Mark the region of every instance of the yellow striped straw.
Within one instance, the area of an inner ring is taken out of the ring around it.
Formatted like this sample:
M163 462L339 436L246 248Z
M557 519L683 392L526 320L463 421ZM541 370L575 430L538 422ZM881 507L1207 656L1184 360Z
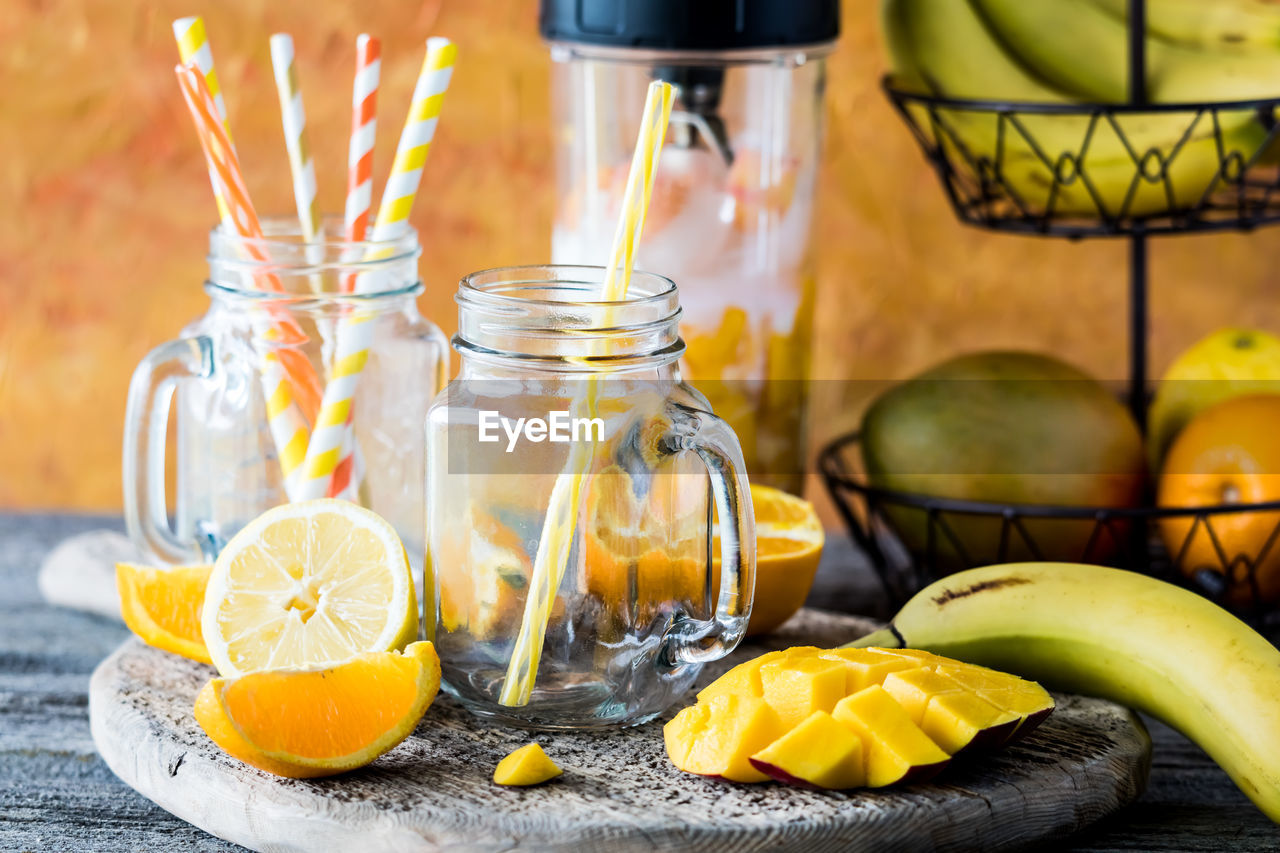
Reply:
M434 37L427 40L427 51L415 88L409 113L399 140L390 174L380 202L371 239L376 242L397 239L405 229L419 188L422 170L430 149L444 97L450 83L456 59L456 47L448 38Z
M292 499L296 499L297 478L305 457L309 436L307 425L293 399L286 372L274 351L268 351L262 356L261 380L265 394L268 424L277 452L283 475L285 492Z
M296 208L303 237L306 242L314 242L321 225L317 199L317 185L314 163L308 139L304 107L297 70L293 40L288 34L273 34L269 40L273 69L281 110L284 133L292 177Z
M389 242L401 237L407 228L409 217L456 59L456 46L446 38L434 37L427 40L427 51L370 238L374 242ZM352 427L347 423L361 374L367 362L374 335L374 313L360 310L343 319L339 325L333 364L308 446L298 489L301 499L324 498L341 457L345 437ZM394 249L387 247L365 253L364 260L375 260L389 255ZM368 289L367 275L357 278L356 292L364 292Z
M228 139L233 141L226 107L216 72L211 48L202 17L196 16L176 19L171 25L179 51L180 61L184 66L193 62L204 78L215 105ZM211 170L210 177L221 222L228 223L230 216L229 208L222 195L220 183Z
M587 441L572 442L566 470L556 477L540 538L522 620L498 700L506 707L524 706L530 701L540 661L552 605L565 572L574 538L582 488L593 464L594 443ZM666 82L654 81L649 87L619 219L601 293L601 302L623 301L629 285L636 248L642 233L657 166L674 99L674 88ZM599 375L589 376L583 393L575 397L572 417L593 417L597 415Z

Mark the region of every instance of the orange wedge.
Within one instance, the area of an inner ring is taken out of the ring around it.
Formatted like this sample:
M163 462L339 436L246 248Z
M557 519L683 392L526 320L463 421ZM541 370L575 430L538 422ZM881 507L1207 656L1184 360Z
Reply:
M155 567L119 562L116 566L116 575L123 619L132 632L149 645L203 663L212 662L201 632L201 616L207 583L213 567L209 565Z
M333 775L364 766L395 747L412 732L437 694L441 675L439 660L431 642L414 642L402 652L370 652L329 668L260 671L236 678L216 678L207 683L195 700L195 718L211 739L229 755L266 772L290 778L309 778Z

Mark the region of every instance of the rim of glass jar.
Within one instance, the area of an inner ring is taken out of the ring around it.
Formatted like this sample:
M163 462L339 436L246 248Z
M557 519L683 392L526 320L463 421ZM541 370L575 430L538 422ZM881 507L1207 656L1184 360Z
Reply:
M573 264L538 264L488 268L462 277L454 300L460 307L458 331L453 338L454 347L466 355L548 369L581 371L620 370L675 362L686 349L677 329L682 312L675 282L664 275L638 270L632 273L631 286L651 284L650 292L621 300L531 298L496 292L493 288L545 290L568 286L584 292L600 287L607 270L605 266ZM473 331L500 336L505 341L525 340L588 347L591 343L608 341L616 345L610 354L534 353L490 346L467 336ZM519 324L537 313L553 314L556 325ZM584 311L587 321L566 324L564 311ZM650 315L630 322L626 315L639 313ZM469 318L468 313L487 315L482 319Z
M415 296L424 290L415 268L421 254L416 231L409 227L395 239L376 241L351 241L345 238L345 225L341 216L324 216L321 222L320 239L308 244L303 241L300 223L294 216L272 216L261 219L262 238L250 238L230 233L222 222L210 229L208 261L211 271L216 267L223 272L250 282L287 273L288 280L298 282L297 289L277 290L236 284L209 276L204 287L210 293L248 299L268 299L287 303L324 302L364 302L402 296ZM406 284L356 292L325 291L316 293L306 284L312 276L339 273L375 273L413 263L412 280Z
M835 49L837 40L801 45L743 48L718 51L641 48L554 40L546 42L554 62L568 62L576 56L587 59L602 60L623 65L684 64L704 66L775 65L802 66L810 60L825 59Z

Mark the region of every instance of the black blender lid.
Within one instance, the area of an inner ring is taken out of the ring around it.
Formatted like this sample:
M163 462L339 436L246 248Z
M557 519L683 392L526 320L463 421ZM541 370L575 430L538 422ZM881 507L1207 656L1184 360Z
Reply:
M839 35L839 0L540 0L539 31L546 40L607 46L669 50L727 50L809 45L832 41Z

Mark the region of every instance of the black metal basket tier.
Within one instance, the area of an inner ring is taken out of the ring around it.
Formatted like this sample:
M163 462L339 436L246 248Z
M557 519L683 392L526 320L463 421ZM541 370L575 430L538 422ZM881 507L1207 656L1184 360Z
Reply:
M1221 230L1246 230L1280 220L1280 98L1213 103L1108 105L1080 103L1035 103L953 99L908 91L886 76L884 90L932 164L958 217L965 223L993 230L1067 237L1146 235ZM1144 127L1153 119L1161 124L1160 145ZM1109 148L1108 160L1100 162L1103 147Z
M1146 102L1146 0L1127 0L1129 104L1033 103L949 98L909 91L886 76L883 89L923 150L959 220L974 227L1019 234L1067 238L1122 237L1129 241L1128 288L1129 410L1145 433L1148 397L1148 237L1194 232L1245 231L1280 221L1280 97L1205 103L1155 104ZM1135 569L1182 584L1221 603L1268 630L1280 626L1280 602L1268 601L1264 589L1280 553L1280 503L1178 508L1155 507L1117 508L998 504L901 493L873 487L859 476L856 432L829 443L820 454L820 472L857 545L865 551L895 607L939 576L978 565L1021 559L1078 560ZM1234 553L1218 529L1241 513L1277 513L1268 535L1253 554ZM1168 533L1180 520L1186 531L1180 540ZM981 527L979 554L971 534Z
M1265 600L1259 570L1280 571L1273 565L1280 557L1280 501L1255 504L1228 504L1191 508L1145 507L1115 508L994 503L911 494L873 487L860 472L858 433L850 433L826 445L819 456L820 473L857 546L865 553L884 586L890 605L895 609L930 582L958 570L996 563L1035 560L1094 563L1136 570L1183 585L1212 599L1262 628L1280 627L1280 603ZM1243 513L1275 513L1269 532L1255 553L1235 553L1216 530L1217 520ZM1180 519L1189 526L1174 548L1166 548L1160 525ZM1064 550L1062 531L1070 528L1072 546ZM976 537L974 525L986 525ZM908 526L914 535L900 535Z

